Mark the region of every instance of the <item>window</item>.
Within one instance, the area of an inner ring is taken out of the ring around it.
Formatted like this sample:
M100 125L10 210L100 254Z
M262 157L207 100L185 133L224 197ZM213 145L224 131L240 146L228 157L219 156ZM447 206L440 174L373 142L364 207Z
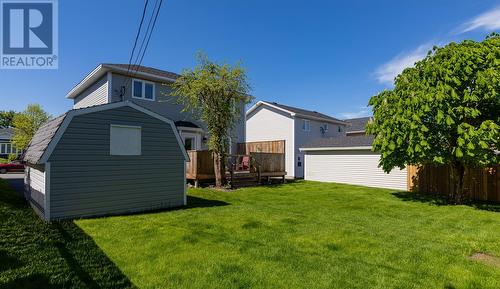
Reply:
M110 155L141 155L141 127L135 126L114 125L112 124L110 128Z
M308 131L306 132L310 131L310 121L308 120L303 120L302 125L302 130L304 131Z
M144 95L146 99L148 99L152 100L154 97L153 93L154 89L154 85L150 83L145 83L145 93Z
M154 83L141 80L134 79L133 82L133 89L132 93L134 98L137 98L149 100L154 100L155 98L155 88Z
M0 143L0 154L17 154L17 155L21 154L22 151L17 149L13 144L9 143Z
M142 82L140 81L134 80L133 83L133 97L140 98L142 98Z
M328 131L328 124L326 123L324 123L323 126L325 132Z
M340 125L338 128L338 132L342 132L342 129Z

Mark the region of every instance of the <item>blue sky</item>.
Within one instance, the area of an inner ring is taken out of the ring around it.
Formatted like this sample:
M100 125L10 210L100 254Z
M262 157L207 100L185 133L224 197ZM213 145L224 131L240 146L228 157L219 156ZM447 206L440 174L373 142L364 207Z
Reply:
M256 100L269 100L318 111L342 118L361 116L371 114L366 105L371 96L391 86L393 76L423 56L430 47L464 39L482 40L491 31L500 31L500 1L479 0L471 1L422 1L326 1L297 1L171 0L164 0L156 29L142 64L175 72L195 66L195 53L203 49L213 60L235 63L240 61L246 69ZM144 1L73 1L61 0L59 4L59 70L0 70L0 110L22 110L30 103L39 103L54 116L71 109L71 101L63 98L68 91L100 62L127 63L133 43Z

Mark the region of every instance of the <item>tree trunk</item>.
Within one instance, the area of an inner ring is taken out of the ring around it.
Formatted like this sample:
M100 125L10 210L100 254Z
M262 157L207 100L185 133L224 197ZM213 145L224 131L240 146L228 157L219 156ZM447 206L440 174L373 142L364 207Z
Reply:
M223 169L221 158L221 154L216 152L213 152L214 165L214 169L215 177L216 184L215 184L217 188L221 188L222 186L222 167Z
M459 162L452 162L451 165L452 189L450 197L453 202L457 204L461 204L463 203L465 199L464 190L464 180L465 168L463 164Z

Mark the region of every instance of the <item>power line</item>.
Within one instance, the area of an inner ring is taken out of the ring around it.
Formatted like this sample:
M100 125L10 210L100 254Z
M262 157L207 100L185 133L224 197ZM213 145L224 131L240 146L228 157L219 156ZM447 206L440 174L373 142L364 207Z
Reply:
M156 10L156 12L153 23L152 24L151 29L149 33L149 36L147 36L147 40L143 50L139 62L140 63L134 64L136 68L136 73L135 71L134 75L136 74L138 70L140 65L141 65L147 49L152 35L156 24L157 20L162 4L163 0L159 0L159 4ZM140 55L141 51L139 51L139 53ZM156 8L156 4L155 2L155 6Z
M149 31L154 18L153 17L158 6L159 0L156 0L154 5L153 10L151 13L151 17L149 19L145 34L141 42L141 43L138 54L135 58L133 62L134 65L137 64L139 59L145 43L148 36Z
M153 9L149 18L148 25L145 32L144 36L141 41L140 47L134 61L130 61L128 66L132 70L127 69L127 74L122 84L122 90L123 88L122 97L125 92L126 87L131 83L132 79L137 73L144 57L152 35L162 4L163 0L156 0Z
M143 23L146 13L149 0L145 0L145 4L143 10L141 19L140 24L138 28L134 43L129 60L127 70L127 75L129 74L130 70L130 68L137 44L142 28Z

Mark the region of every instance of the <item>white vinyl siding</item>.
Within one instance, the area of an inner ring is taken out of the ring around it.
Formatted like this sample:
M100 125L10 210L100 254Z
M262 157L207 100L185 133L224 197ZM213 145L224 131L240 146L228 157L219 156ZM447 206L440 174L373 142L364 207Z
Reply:
M26 167L26 173L25 182L28 186L30 190L34 190L40 193L45 194L45 172L36 169L31 167Z
M36 168L29 166L25 166L24 182L25 196L37 214L39 214L42 218L46 218L46 195L48 182L46 172L42 170L44 168Z
M314 181L344 183L348 184L403 190L407 190L407 173L406 169L402 170L395 168L390 174L386 174L378 165L380 154L372 152L368 150L348 150L346 151L311 151L305 152L305 179Z
M88 88L86 89L76 97L75 96L73 108L76 109L83 108L91 106L99 105L108 103L108 82L106 75L102 77Z
M260 107L247 116L246 127L246 142L263 141L285 140L285 164L287 175L287 177L294 177L294 162L295 158L294 149L294 119L275 109L266 107Z
M110 155L121 155L125 156L136 155L141 155L141 127L132 126L114 125L112 124L110 127Z

